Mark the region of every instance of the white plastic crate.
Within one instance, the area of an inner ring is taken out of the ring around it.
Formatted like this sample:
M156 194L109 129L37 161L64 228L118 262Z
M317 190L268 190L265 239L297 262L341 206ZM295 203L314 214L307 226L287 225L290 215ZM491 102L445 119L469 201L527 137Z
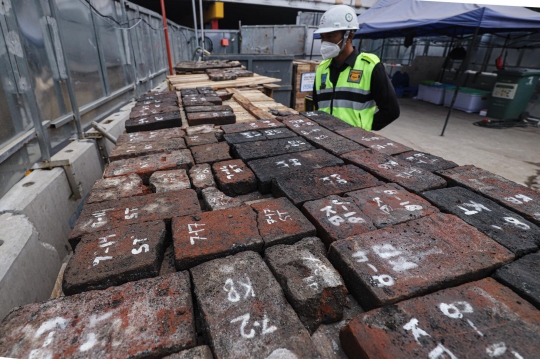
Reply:
M454 108L468 113L476 113L483 109L487 109L489 102L489 92L485 91L470 89L464 89L459 91L454 104ZM449 107L451 103L452 98L454 94L455 89L446 89L445 94L444 102L444 106Z

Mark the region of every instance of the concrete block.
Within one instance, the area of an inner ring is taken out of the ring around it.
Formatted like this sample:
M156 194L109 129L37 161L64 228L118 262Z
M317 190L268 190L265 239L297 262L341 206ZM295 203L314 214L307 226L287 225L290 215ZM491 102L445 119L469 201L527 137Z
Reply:
M511 181L485 170L472 166L461 166L450 170L438 171L437 173L451 182L464 187L481 194L510 209L521 215L526 219L540 226L540 193L532 189Z
M517 256L521 256L525 254L537 251L540 243L540 228L518 215L486 198L464 188L460 187L453 187L432 191L424 192L423 196L433 203L444 212L454 214L470 225L476 228L511 251Z
M287 301L280 286L260 256L254 252L243 252L233 256L208 262L191 269L195 295L201 314L206 339L212 348L216 357L225 359L254 358L276 359L281 358L316 359L320 358L306 330Z
M414 150L413 149L399 143L398 143L378 134L366 131L358 127L348 128L350 129L337 130L336 133L362 145L387 155L393 155Z
M190 148L191 151L196 164L206 163L213 164L211 163L232 159L229 146L226 142L222 142L218 143L206 145L195 146Z
M453 288L440 291L423 297L411 299L397 304L358 315L342 330L340 336L342 347L349 358L389 359L398 358L428 358L432 359L453 358L536 358L540 352L540 343L538 339L540 332L540 312L511 291L489 277L480 281L469 283Z
M263 242L257 229L256 214L248 205L217 211L205 212L199 215L174 218L172 224L175 258L175 263L177 270L187 269L215 258L222 257L246 250L261 251L263 246Z
M0 218L0 264L0 320L4 318L12 308L48 299L53 289L62 261L56 249L51 245L40 240L37 230L24 215L2 214ZM2 336L6 335L6 332L2 331Z
M440 170L445 170L459 166L457 164L451 161L446 160L440 157L432 155L427 153L415 151L407 152L395 156L395 157L408 162L413 166L432 172Z
M493 277L503 284L510 288L537 308L540 309L540 253L534 253L525 256L500 268L494 273Z
M409 165L409 163L384 154L375 150L365 149L344 154L339 156L347 162L358 166L390 182L394 182L411 191L416 193L420 193L427 190L442 188L446 186L446 181L440 177L432 173Z
M290 138L271 140L261 141L242 143L234 145L232 151L234 156L241 159L246 162L262 158L272 157L285 154L294 153L316 149L302 138L292 138Z
M323 198L332 195L341 195L346 192L376 186L380 184L378 180L370 174L359 168L352 165L333 167L328 167L311 171L308 176L302 172L296 172L273 179L272 186L272 192L276 198L285 196L299 208L304 202Z
M77 250L71 258L66 268L63 276L62 289L65 295L70 295L93 290L99 290L133 281L157 276L159 272L164 250L166 231L164 220L131 225L83 236Z
M265 244L265 248L278 244L291 244L296 242L303 238L315 235L315 227L304 216L301 211L285 198L279 198L256 203L250 206L256 211L257 215L258 230L263 239Z
M426 294L434 291L484 277L500 266L514 259L514 255L509 251L474 228L452 215L436 214L430 216L335 242L331 245L328 256L333 265L342 275L349 290L364 309L370 309L395 303L413 297Z
M154 172L150 178L149 183L150 187L154 193L158 193L176 191L187 189L191 188L189 179L186 170L171 170L169 171L160 171Z
M336 131L342 129L346 129L354 127L339 118L322 111L312 111L310 112L301 112L301 116L302 115L311 120L315 122L319 125L331 131Z
M255 176L252 171L248 168L242 160L231 160L227 161L219 162L213 164L212 167L217 185L219 189L229 196L235 196L250 193L256 191L257 187L257 181Z
M267 193L271 191L271 185L272 179L292 173L304 171L309 172L315 169L334 166L343 165L343 160L330 154L323 150L319 149L271 157L248 162L248 166L253 170L258 180L258 188L261 193Z
M347 193L346 196L351 197L365 215L371 219L377 228L381 228L430 215L440 211L422 198L407 191L397 184L390 183L385 185Z
M326 249L321 240L315 237L307 237L293 245L277 245L265 250L265 260L283 289L287 299L295 310L303 324L312 333L323 323L333 323L341 320L343 316L343 308L348 293L342 278L325 256Z
M56 356L86 357L93 358L127 358L160 357L195 346L195 336L194 319L189 276L187 272L133 282L101 291L92 291L80 294L28 305L10 313L0 325L0 356L23 358L52 358Z
M252 122L247 122L225 125L221 127L225 134L250 131L267 129L271 129L285 127L281 122L274 120L260 120Z
M317 229L317 234L328 247L335 241L368 232L376 229L370 218L366 216L354 202L352 199L333 195L322 199L313 201L305 202L302 208L303 212L310 221L314 224Z

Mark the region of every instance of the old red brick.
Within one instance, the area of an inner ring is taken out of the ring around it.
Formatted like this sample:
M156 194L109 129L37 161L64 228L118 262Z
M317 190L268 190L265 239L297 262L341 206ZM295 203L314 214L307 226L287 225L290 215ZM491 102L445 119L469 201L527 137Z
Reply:
M151 142L131 143L121 144L114 147L109 156L110 162L131 158L144 156L166 152L170 152L179 150L186 149L186 145L183 138L174 138L172 139L160 139Z
M167 276L148 279L129 283L101 291L92 291L77 295L57 298L49 301L31 304L12 311L0 325L0 355L5 357L34 358L86 357L91 358L141 358L160 357L195 346L195 337L193 307L191 297L189 276L187 271Z
M395 157L408 162L415 167L417 167L431 172L453 168L458 166L457 164L451 161L446 160L440 157L432 155L427 153L415 151L407 152L395 156Z
M335 242L330 246L329 259L344 277L347 287L364 309L370 309L398 302L405 299L429 293L435 290L452 286L484 277L498 267L514 258L512 253L474 228L452 215L436 214L430 216Z
M221 127L225 134L257 130L270 129L284 127L284 125L278 121L274 120L259 120L252 122L247 122L239 123L235 124L225 125Z
M144 104L144 102L150 102L148 101L142 101L143 103L140 102L136 104L136 106L132 108L131 112L148 112L152 113L154 110L158 112L159 112L164 108L170 107L174 107L177 108L173 111L178 111L178 106L177 102L173 100L165 102L160 102L156 103L154 99L153 103L148 104ZM170 111L165 111L168 112Z
M326 248L320 239L315 237L308 237L293 245L277 245L265 250L265 260L283 289L288 300L307 329L312 333L322 324L335 323L343 318L343 309L348 293L342 278L325 256Z
M226 111L233 112L233 109L228 105L224 105L218 106L214 105L212 106L190 106L185 108L185 110L186 114L204 112L221 112Z
M144 186L141 179L138 175L133 174L126 176L122 176L111 178L99 179L93 186L86 204L115 200L122 198L138 196L150 194L151 190Z
M180 169L189 169L193 164L193 158L190 151L186 149L187 150L182 150L169 152L122 160L111 162L105 170L103 177L106 178L136 174L142 178L144 184L148 184L150 176L157 171Z
M190 95L182 98L182 102L185 107L192 106L203 106L222 105L222 99L216 96L212 96L209 93L210 97L204 94L199 94L201 95L194 95L192 96Z
M231 160L227 161L213 163L212 168L215 175L215 180L219 189L227 195L230 196L235 196L245 194L256 191L257 187L257 181L253 173L245 164L242 160Z
M413 192L418 193L428 190L441 188L446 186L446 181L440 177L435 175L430 172L411 166L408 163L374 150L367 149L347 153L341 156L345 161L356 165L390 182L394 182Z
M286 126L291 130L295 132L301 130L305 130L309 131L310 128L319 127L319 125L315 122L311 121L305 117L300 115L291 115L293 116L288 116L283 118L282 122Z
M315 228L293 204L285 198L279 198L251 204L251 207L257 212L257 220L259 232L264 241L265 248L278 244L292 244L303 238L315 235Z
M200 112L194 113L187 113L188 124L191 126L206 124L223 125L230 124L234 124L236 121L236 116L232 110L228 110L226 111Z
M191 151L196 164L207 163L211 164L217 162L232 159L229 146L226 142L221 142L219 143L196 146L190 148Z
M191 88L187 89L183 89L180 91L181 93L182 98L189 95L195 95L199 94L198 90L195 88Z
M190 147L201 145L211 144L216 143L218 142L217 138L214 132L209 132L211 133L206 133L194 135L192 136L188 136L185 138L187 146Z
M175 191L191 188L189 179L186 170L171 170L169 171L158 171L153 173L149 181L149 185L153 192L157 193Z
M346 195L352 198L364 214L371 219L377 228L381 228L430 215L439 212L437 208L431 205L424 199L407 191L397 184L391 183L385 185L347 193Z
M146 131L130 133L124 133L117 138L117 145L129 143L131 144L143 142L153 142L160 139L182 138L185 136L185 132L179 128L171 128L169 129L165 129L153 131Z
M141 107L139 106L156 105L162 105L173 106L178 104L178 99L175 95L175 97L167 97L154 99L150 99L137 101L134 108Z
M239 199L228 196L214 187L209 187L202 190L201 194L205 209L212 211L220 210L242 206L243 202Z
M271 140L242 143L233 145L233 152L234 156L240 158L246 162L257 159L271 157L289 153L294 153L316 149L304 139L300 137L290 138Z
M377 229L372 222L358 207L352 199L333 195L322 199L304 203L302 210L309 220L314 223L317 229L317 235L322 239L326 246L330 246L332 242Z
M347 129L337 130L336 133L362 145L388 155L393 155L405 152L412 151L413 149L391 140L381 135L366 131L357 127Z
M308 129L301 128L299 129L295 129L295 132L305 138L316 147L324 149L334 155L338 155L357 150L363 149L364 147L346 138L336 134L320 126L315 126Z
M173 219L172 225L175 254L175 262L177 270L188 269L196 265L212 259L230 255L242 251L251 250L262 251L263 242L257 229L256 214L248 205L224 210L207 212L194 216L177 217Z
M153 114L146 114L148 115L128 119L125 123L126 132L130 133L142 131L152 131L177 127L183 126L182 125L181 115L178 108L178 106L175 111L163 113Z
M188 136L192 136L201 134L210 133L217 133L218 130L216 129L214 125L201 125L197 126L191 126L185 129Z
M144 118L157 115L169 113L178 113L180 107L176 106L165 106L155 105L153 106L145 106L138 109L134 109L131 111L129 119Z
M310 112L302 112L301 114L311 120L317 123L321 126L331 131L336 131L341 129L345 129L352 128L352 126L344 121L334 116L322 111L312 111Z
M200 164L192 167L189 171L189 176L194 189L195 189L199 195L203 189L216 186L211 169L210 164Z
M101 231L107 231L113 228L121 227L129 224L160 220L169 220L175 216L182 216L200 213L200 208L196 193L192 190L181 190L172 192L149 194L149 195L120 199L116 201L111 201L85 205L70 235L69 241L74 249L82 236Z
M177 353L170 355L161 359L214 359L211 349L207 345L202 345L194 348L190 349Z
M512 210L520 214L525 218L540 226L540 193L532 189L513 182L502 177L482 169L472 166L461 166L453 169L442 171L438 171L437 173L453 183L457 184L479 193Z
M216 357L224 359L253 358L275 359L279 358L320 359L308 333L287 301L280 286L260 256L256 253L248 251L229 257L208 262L191 269L196 299L204 321L205 333Z
M131 225L83 236L74 254L70 260L64 273L62 285L63 292L67 295L75 294L92 290L103 289L128 282L158 276L163 256L166 231L164 220Z
M540 333L540 312L524 301L509 289L488 278L480 281L465 284L458 287L444 290L422 297L405 301L395 305L371 311L357 316L343 329L340 336L343 349L350 358L390 359L397 358L488 358L492 357L511 358L536 358L540 350L538 338Z
M308 176L302 172L294 172L287 175L276 178L272 180L272 192L275 197L286 197L298 207L307 201L314 200L326 197L330 195L342 195L343 193L379 185L380 183L377 179L370 174L352 165L345 166L328 167L311 171Z
M176 92L172 91L167 91L165 92L151 92L143 95L138 98L137 101L158 100L168 100L166 101L174 100L178 100L178 97Z

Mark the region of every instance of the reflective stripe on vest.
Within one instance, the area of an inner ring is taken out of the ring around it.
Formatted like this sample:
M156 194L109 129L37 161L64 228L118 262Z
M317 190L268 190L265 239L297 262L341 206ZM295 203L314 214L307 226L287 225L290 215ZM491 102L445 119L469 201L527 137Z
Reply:
M316 82L317 100L318 109L333 115L354 126L362 128L366 130L371 130L374 116L376 109L376 104L371 95L370 89L372 72L376 64L380 62L377 56L372 54L362 53L357 58L353 70L362 72L359 83L349 81L351 73L351 67L348 67L340 73L336 86L330 82L330 73L329 66L332 60L326 60L321 63L316 71ZM323 75L326 75L325 89L321 89L321 83Z

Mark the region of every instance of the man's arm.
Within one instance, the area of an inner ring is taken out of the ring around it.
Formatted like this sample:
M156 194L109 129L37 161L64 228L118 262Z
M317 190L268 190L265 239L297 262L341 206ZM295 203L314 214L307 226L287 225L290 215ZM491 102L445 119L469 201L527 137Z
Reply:
M371 93L377 105L379 111L375 114L372 129L376 131L382 129L399 117L400 111L395 92L382 63L378 63L374 68L371 79Z

